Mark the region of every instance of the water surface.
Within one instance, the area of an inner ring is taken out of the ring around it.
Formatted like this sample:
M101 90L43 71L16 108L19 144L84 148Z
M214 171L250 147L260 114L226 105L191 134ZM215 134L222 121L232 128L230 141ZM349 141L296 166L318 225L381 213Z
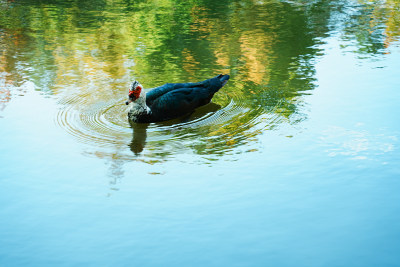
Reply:
M400 50L399 4L396 0L378 1L185 1L124 1L120 0L62 1L0 1L0 217L0 266L38 266L81 265L114 266L395 266L400 261L399 193L400 125L398 121ZM130 82L135 78L148 89L169 82L195 82L215 76L220 73L231 74L230 82L216 94L212 103L186 117L162 123L129 124L125 103Z

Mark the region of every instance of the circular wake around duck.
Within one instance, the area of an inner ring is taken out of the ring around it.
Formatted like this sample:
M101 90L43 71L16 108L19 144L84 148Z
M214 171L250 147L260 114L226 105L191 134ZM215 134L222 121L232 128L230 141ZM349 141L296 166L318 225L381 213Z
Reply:
M84 96L80 96L61 102L62 108L59 110L57 118L57 123L65 129L69 133L82 142L88 144L94 144L97 146L109 146L122 145L131 136L132 132L129 124L126 119L126 107L122 106L121 102L111 101L113 102L100 102L94 105L87 105Z
M201 155L210 160L214 160L225 154L234 154L246 151L255 151L254 147L245 144L254 143L265 126L265 118L261 109L251 109L241 104L240 100L230 97L219 99L218 104L211 103L198 109L189 116L161 123L139 124L129 122L127 116L127 108L124 103L125 97L107 101L95 100L89 94L72 96L60 102L60 108L55 122L81 142L93 148L95 152L86 152L98 156L109 156L130 159L141 157L142 160L153 162L162 161L172 156L191 153ZM267 121L273 121L279 117L274 116Z

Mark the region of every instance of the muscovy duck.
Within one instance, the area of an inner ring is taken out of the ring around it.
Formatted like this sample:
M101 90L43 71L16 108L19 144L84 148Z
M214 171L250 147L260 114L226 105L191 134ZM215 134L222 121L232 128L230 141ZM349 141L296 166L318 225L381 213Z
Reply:
M132 122L141 123L147 123L164 121L176 118L191 113L197 108L209 103L216 92L228 82L230 76L221 74L216 77L195 83L168 83L147 92L147 93L143 91L143 87L138 81L134 81L129 91L129 99L126 103L128 106L131 102L132 105L128 113L128 117Z

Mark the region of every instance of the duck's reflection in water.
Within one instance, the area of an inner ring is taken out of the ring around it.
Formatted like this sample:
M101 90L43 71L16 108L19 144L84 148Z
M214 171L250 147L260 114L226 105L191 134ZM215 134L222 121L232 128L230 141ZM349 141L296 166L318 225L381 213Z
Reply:
M186 126L192 122L196 121L196 127L201 127L202 125L206 125L205 119L215 115L213 114L221 108L221 106L212 102L199 108L193 113L183 117L176 119L163 122L156 123L157 126L160 126L161 131L168 131L164 134L168 135L172 129L172 127L181 124ZM140 155L143 151L146 145L147 133L150 123L136 123L129 120L129 122L133 130L133 135L130 145L129 143L130 149L136 156ZM202 123L203 117L204 119L204 123Z
M133 129L133 136L132 140L130 144L130 149L135 155L139 155L144 149L146 143L147 135L147 129L149 125L148 123L135 123L131 121L129 121L131 126Z

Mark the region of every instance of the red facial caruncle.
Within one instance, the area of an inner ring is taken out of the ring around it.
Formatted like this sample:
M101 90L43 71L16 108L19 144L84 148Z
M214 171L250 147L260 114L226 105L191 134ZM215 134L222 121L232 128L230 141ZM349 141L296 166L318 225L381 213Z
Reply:
M135 99L139 98L140 94L142 89L141 86L137 86L134 90L130 90L129 93L129 97Z

